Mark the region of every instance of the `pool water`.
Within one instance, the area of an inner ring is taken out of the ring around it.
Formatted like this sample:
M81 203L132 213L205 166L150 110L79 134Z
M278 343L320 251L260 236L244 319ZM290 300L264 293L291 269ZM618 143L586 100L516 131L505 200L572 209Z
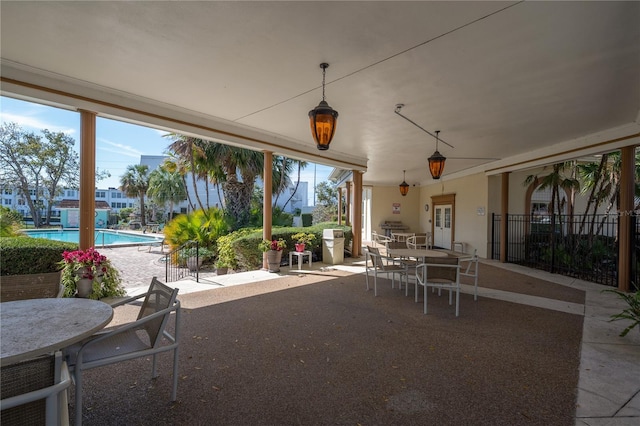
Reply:
M95 232L95 246L110 245L118 245L145 244L161 242L162 238L149 235L141 235L109 230L99 230ZM79 230L24 230L25 234L30 237L37 238L41 238L58 241L79 243Z

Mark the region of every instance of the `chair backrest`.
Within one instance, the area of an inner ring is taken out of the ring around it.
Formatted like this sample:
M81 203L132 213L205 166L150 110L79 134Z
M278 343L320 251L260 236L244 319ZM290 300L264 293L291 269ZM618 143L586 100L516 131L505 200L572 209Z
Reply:
M459 265L458 257L434 257L432 258L427 258L425 263L427 264L427 281L438 280L442 280L456 282L458 278L459 268L455 268L448 266L440 267L436 265Z
M411 236L406 239L406 247L412 249L416 249L417 247L417 242L416 244L417 236Z
M4 366L1 369L0 378L2 402L1 424L12 425L50 424L58 418L59 414L57 410L47 412L47 405L45 399L64 391L71 384L67 375L63 380L61 372L64 364L62 358L62 353L58 351L54 354L50 354Z
M173 306L175 302L178 292L178 288L172 288L159 281L156 277L153 277L151 284L142 304L138 317L140 319ZM165 315L145 323L144 327L149 336L151 344L155 347L161 340L163 331L169 318L170 312Z
M44 298L52 298L59 297L60 293L61 279L61 272L54 272L50 273L32 274L0 276L0 301L5 302L11 301Z
M390 241L385 244L387 249L400 249L407 248L407 246L406 242L405 242Z

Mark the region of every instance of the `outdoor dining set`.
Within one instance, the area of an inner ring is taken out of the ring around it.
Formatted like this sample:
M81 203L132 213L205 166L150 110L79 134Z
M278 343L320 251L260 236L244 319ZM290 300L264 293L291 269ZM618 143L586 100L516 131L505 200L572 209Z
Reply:
M32 424L69 425L68 399L70 387L75 384L75 425L82 425L83 372L87 370L140 357L152 357L152 377L156 377L156 355L166 351L173 351L173 383L170 400L175 401L177 392L180 303L176 298L178 290L167 286L154 277L146 293L137 296L95 300L80 297L62 298L60 291L49 291L40 286L33 286L37 291L15 293L6 283L2 282L2 301L0 308L2 338L0 342L1 356L1 424ZM140 303L141 298L142 302L136 321L102 330L112 321L115 307L136 302Z
M449 290L449 304L453 304L453 296L455 292L455 317L459 316L459 306L461 285L460 276L472 277L474 289L474 300L477 300L478 268L478 257L476 251L471 254L450 250L432 249L429 233L419 235L407 232L393 233L391 237L380 235L374 232L373 237L373 246L366 246L366 287L369 291L369 276L373 274L373 283L374 295L377 296L377 281L378 275L390 278L393 289L397 278L400 291L404 285L405 295L409 296L409 279L414 282L414 297L416 304L419 299L419 287L424 288L424 314L428 313L427 307L428 293L429 288L440 295L442 290Z

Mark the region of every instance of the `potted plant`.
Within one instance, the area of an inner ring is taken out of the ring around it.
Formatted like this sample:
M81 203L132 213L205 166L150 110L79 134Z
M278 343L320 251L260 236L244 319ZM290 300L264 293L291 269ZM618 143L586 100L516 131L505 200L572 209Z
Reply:
M210 259L214 254L214 252L206 247L198 246L200 247L191 247L184 250L180 255L186 264L187 268L191 271L195 271L199 269L202 265L204 261Z
M216 262L216 274L219 275L226 275L230 266L228 261L222 258L218 258Z
M76 296L85 298L98 299L105 297L125 296L126 292L121 282L121 278L119 272L105 256L101 254L92 247L86 250L64 251L63 258L58 264L62 270L61 277L61 281L64 286L64 297L72 297Z
M281 238L277 240L273 238L271 241L267 240L263 240L259 243L259 247L262 251L267 253L267 260L268 268L269 272L279 272L282 255L282 251L286 246L286 242Z
M301 252L305 251L305 247L312 251L316 239L315 234L311 233L300 232L295 234L290 237L295 241L296 241L295 245L296 251Z

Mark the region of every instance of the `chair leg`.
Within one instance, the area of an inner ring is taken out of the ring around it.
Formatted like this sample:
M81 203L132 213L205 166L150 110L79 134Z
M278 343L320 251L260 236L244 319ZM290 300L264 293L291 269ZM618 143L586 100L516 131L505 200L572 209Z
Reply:
M427 314L427 293L426 281L425 283L424 300L424 314Z
M153 354L152 359L152 379L153 379L157 378L158 374L157 373L157 354Z
M374 296L377 296L377 274L374 270Z
M82 373L81 369L79 369L77 363L74 370L75 384L75 419L74 424L78 426L82 426L82 388L83 382Z
M476 274L474 280L474 285L475 289L474 296L474 301L477 301L478 293L478 278L477 271L476 269ZM477 268L477 265L476 266Z
M177 346L174 350L174 355L173 376L173 385L171 397L171 402L176 401L177 397L178 374L178 348Z
M459 315L459 305L460 295L459 288L457 288L456 291L456 317L460 316Z

